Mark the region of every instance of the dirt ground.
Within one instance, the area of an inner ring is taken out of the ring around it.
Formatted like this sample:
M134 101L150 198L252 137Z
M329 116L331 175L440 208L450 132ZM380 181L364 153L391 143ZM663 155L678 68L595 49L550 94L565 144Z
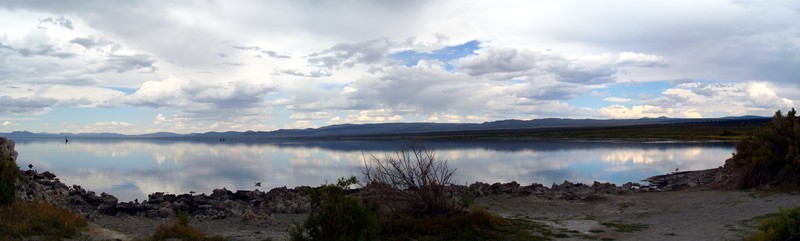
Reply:
M759 220L766 215L778 212L781 207L800 206L800 194L748 191L727 191L688 189L676 191L603 196L600 200L588 201L544 200L531 196L514 197L501 195L477 198L475 205L508 218L527 220L540 226L535 232L548 231L547 236L557 240L738 240L754 230ZM228 219L220 220L191 220L190 225L210 234L222 235L232 240L286 240L292 224L300 222L306 217L302 214L275 214L267 220L258 222ZM115 217L102 216L92 219L92 226L87 233L98 239L113 239L126 240L139 239L153 233L160 224L171 223L171 219L153 219L137 217Z
M587 202L582 202L559 200L538 200L532 197L509 197L497 196L478 199L476 204L505 217L524 219L547 225L557 234L553 236L556 240L724 240L739 240L754 231L760 219L766 215L778 212L780 208L800 206L800 195L783 193L744 191L725 191L690 189L689 190L605 196L606 200Z

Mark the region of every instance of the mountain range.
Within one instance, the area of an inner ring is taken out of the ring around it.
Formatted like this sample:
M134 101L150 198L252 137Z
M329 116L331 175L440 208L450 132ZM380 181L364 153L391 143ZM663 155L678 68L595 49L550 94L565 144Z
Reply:
M182 134L167 132L162 132L134 135L129 135L114 133L34 133L26 131L16 131L8 133L0 133L0 136L13 137L29 137L52 138L68 137L87 138L241 138L264 139L291 139L300 138L304 139L325 138L364 138L430 136L445 136L463 133L512 133L518 131L529 131L553 129L608 128L629 126L690 123L706 123L733 124L741 122L751 123L756 122L767 122L771 118L758 116L740 116L738 117L708 118L670 118L666 117L631 119L571 119L553 118L526 120L503 120L480 123L387 123L365 124L348 124L332 125L318 128L298 129L282 129L273 131L217 132Z

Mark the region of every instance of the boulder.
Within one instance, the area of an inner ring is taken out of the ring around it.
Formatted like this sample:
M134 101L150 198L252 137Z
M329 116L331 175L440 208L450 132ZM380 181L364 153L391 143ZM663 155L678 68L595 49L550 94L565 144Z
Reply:
M0 137L0 157L10 157L11 161L16 163L18 153L15 149L15 142L4 137Z

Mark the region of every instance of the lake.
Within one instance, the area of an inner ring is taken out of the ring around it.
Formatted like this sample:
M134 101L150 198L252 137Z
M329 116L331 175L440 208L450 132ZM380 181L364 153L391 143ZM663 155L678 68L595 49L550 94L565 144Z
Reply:
M147 194L156 192L185 193L192 191L209 194L213 189L225 187L230 190L268 190L275 187L316 186L325 183L335 182L338 178L353 175L359 176L364 157L376 156L381 157L411 143L406 141L245 141L227 140L223 143L216 140L108 139L72 139L66 144L63 139L29 138L15 138L18 163L24 171L30 163L40 172L51 171L68 185L77 184L88 190L113 194L123 201L146 198ZM689 142L673 141L663 142L593 141L549 141L422 141L417 143L435 151L439 159L447 160L450 167L457 168L455 176L459 184L479 181L488 183L516 181L523 185L541 183L547 186L566 180L590 184L594 181L609 182L620 185L629 182L636 182L648 177L675 171L701 170L721 166L734 151L735 144L728 142ZM255 187L255 182L262 182L262 187Z

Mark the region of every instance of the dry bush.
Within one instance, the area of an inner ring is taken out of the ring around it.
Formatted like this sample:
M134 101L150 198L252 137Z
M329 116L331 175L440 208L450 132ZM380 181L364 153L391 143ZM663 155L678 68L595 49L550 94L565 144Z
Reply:
M433 215L448 214L462 210L452 193L448 192L447 187L453 184L453 175L456 170L448 168L446 160L438 160L434 152L419 145L412 145L380 158L373 156L369 159L364 158L363 176L368 190L376 195L379 200L375 203L390 210L393 215L415 214L420 215Z

